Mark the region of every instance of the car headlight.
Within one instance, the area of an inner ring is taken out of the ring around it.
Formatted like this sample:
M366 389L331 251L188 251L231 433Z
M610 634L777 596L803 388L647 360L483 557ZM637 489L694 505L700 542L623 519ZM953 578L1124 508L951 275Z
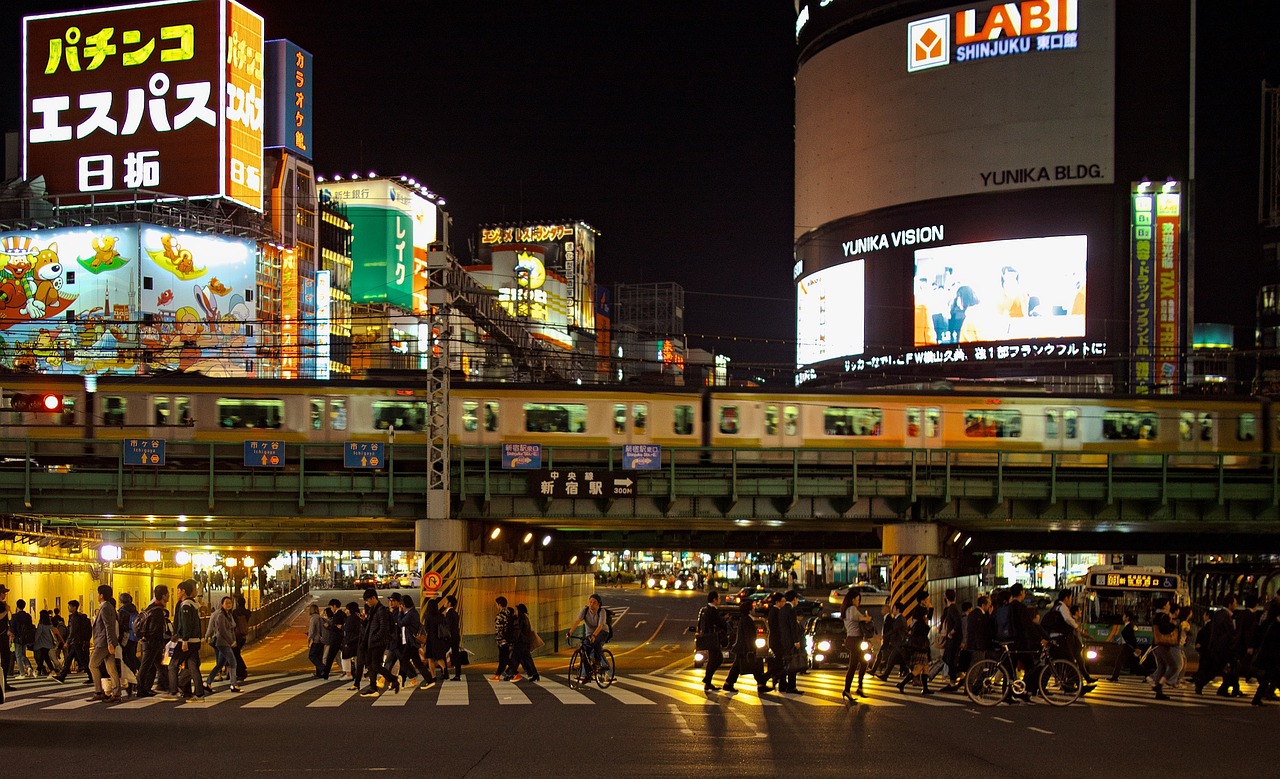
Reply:
M1097 660L1100 654L1098 650L1094 647L1089 647L1086 653L1087 660L1092 661Z
M705 662L706 658L705 652L697 651L694 656L695 662Z
M655 579L651 578L647 579L647 584L648 588L654 588L656 583Z
M757 649L761 649L765 648L767 642L765 638L761 637L757 637L755 643Z
M870 643L864 640L860 644L860 649L864 652L868 651L870 647Z
M825 656L820 654L814 656L814 661L820 663L820 662L824 662L825 658Z
M818 641L817 648L819 651L824 652L829 651L831 647L830 641L826 640Z
M863 655L863 658L866 662L870 663L871 662L873 657L871 653L869 652L868 652Z

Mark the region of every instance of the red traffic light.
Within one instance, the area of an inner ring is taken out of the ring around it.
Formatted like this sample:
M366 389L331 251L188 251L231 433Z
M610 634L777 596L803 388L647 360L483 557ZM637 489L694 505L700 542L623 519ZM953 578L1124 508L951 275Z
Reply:
M10 397L10 409L14 411L41 413L59 413L63 411L63 399L61 395L50 393L16 393Z

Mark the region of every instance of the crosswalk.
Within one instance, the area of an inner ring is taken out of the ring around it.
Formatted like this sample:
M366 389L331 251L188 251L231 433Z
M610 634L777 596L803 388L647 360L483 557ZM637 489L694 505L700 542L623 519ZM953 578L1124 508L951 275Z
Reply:
M78 683L63 686L48 680L23 680L0 707L0 712L22 709L27 717L37 711L128 711L157 707L199 711L219 707L252 710L272 710L288 707L335 709L367 706L404 708L476 706L597 705L651 706L655 705L726 706L760 709L792 707L798 710L851 706L871 708L902 709L913 707L973 709L973 704L961 693L941 693L924 697L918 688L899 693L895 684L868 677L864 684L864 695L851 704L842 698L843 673L820 670L799 676L797 684L804 696L774 693L758 694L752 677L743 677L735 694L703 691L701 670L684 669L663 673L644 673L620 676L612 687L602 689L595 685L575 685L563 674L545 674L538 682L524 681L517 683L494 681L479 673L467 674L462 681L384 693L375 699L363 698L348 683L309 678L301 674L269 673L252 677L238 694L226 691L225 685L202 701L175 702L164 698L127 699L108 706L89 700L91 689ZM1157 708L1195 710L1248 707L1254 689L1248 685L1243 698L1225 698L1212 693L1196 696L1189 682L1176 689L1164 690L1171 700L1156 700L1150 687L1137 677L1114 682L1104 682L1074 705L1107 708Z

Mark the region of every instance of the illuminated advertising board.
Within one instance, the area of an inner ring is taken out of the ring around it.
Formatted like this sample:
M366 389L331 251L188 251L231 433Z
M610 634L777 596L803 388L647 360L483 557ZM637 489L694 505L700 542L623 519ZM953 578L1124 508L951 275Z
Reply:
M353 304L386 303L413 311L415 231L414 193L409 189L385 178L326 183L321 188L321 199L329 198L346 205L348 221L352 224L352 273L350 293Z
M865 261L860 260L839 265L804 277L798 282L797 303L797 365L801 366L825 361L830 359L862 354L864 350L865 280Z
M1132 195L1131 325L1130 342L1134 389L1139 394L1149 394L1155 381L1154 353L1157 309L1154 249L1155 225L1155 195L1143 187Z
M902 4L837 0L828 4L810 0L811 24L822 14L848 17L849 26L832 16L828 34L803 53L796 76L795 203L796 236L835 220L896 205L960 195L1113 183L1115 170L1115 8L1112 0L1032 0L1026 3L959 5L916 16L900 16Z
M465 270L480 284L497 292L497 301L510 315L527 322L530 330L535 337L565 349L573 349L573 339L570 335L568 285L561 272L550 270L545 244L502 244L485 251L491 264L466 266Z
M915 251L913 345L1079 338L1085 335L1087 235L1029 238L932 247Z
M420 314L428 314L427 290L428 286L427 262L429 247L437 239L437 206L433 203L415 192L410 191L410 200L413 223L413 283L413 312Z
M172 196L198 198L223 197L262 211L263 75L263 19L232 0L180 1L28 16L23 19L23 177L44 176L50 195L63 204L120 202Z
M165 371L199 372L211 376L249 376L253 368L257 252L253 241L145 225L128 224L0 233L0 351L0 366L11 370L82 374L137 374Z
M1183 342L1181 304L1181 196L1177 182L1167 182L1154 191L1150 183L1136 184L1132 196L1131 288L1132 308L1131 347L1133 354L1133 377L1135 389L1140 394L1174 392L1180 380L1181 347Z
M570 326L591 329L595 328L594 300L596 231L584 222L567 223L479 226L480 239L477 257L480 264L491 264L492 253L516 246L539 246L546 269L558 275L566 284L566 299Z
M265 146L269 148L282 148L305 159L312 159L313 85L313 55L288 40L279 39L266 42L266 61L268 70L265 133Z
M299 307L298 266L296 252L292 249L284 249L281 259L281 287L280 291L281 311L281 377L287 379L297 378L299 366Z
M331 322L331 271L323 270L316 273L315 287L316 309L316 379L327 380L331 375L330 366L332 329Z

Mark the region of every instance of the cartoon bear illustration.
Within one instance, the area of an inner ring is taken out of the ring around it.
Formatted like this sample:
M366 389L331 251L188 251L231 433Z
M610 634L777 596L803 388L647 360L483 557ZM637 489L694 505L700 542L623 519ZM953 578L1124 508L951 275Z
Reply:
M13 318L15 314L28 316L28 300L33 290L28 276L32 267L31 254L10 254L6 265L0 272L0 318Z
M34 319L42 318L48 309L56 304L59 298L58 292L63 286L63 268L58 256L57 243L53 243L36 254L32 277L36 286L34 294L28 302L26 308L29 316Z

